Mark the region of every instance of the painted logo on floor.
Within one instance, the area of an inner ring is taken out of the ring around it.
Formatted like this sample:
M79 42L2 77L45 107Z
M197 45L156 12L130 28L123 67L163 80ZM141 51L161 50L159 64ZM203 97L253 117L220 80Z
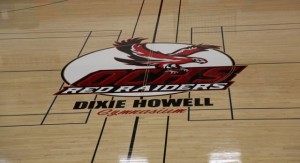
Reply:
M235 66L234 60L229 56L219 50L219 46L202 44L195 45L167 43L143 43L144 38L134 38L118 42L115 42L114 47L89 53L72 61L63 68L62 73L62 77L69 86L65 87L55 94L58 95L83 94L99 94L117 96L152 96L172 94L188 91L219 90L223 90L227 88L233 83L232 79L247 66Z

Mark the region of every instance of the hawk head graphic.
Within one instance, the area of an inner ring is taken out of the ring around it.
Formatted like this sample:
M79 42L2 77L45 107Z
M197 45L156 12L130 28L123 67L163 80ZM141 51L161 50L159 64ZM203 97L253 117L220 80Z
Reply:
M170 53L163 53L159 51L154 51L146 47L147 43L140 43L146 38L131 38L133 39L124 40L120 42L115 42L114 46L120 51L128 54L126 59L122 58L115 57L114 59L120 62L124 63L128 65L143 66L154 66L160 69L164 69L168 72L175 74L182 72L186 72L189 70L180 66L183 64L194 63L204 64L208 62L205 58L195 57L188 57L191 55L202 51L206 51L209 49L219 49L219 46L211 45L197 44L199 45L192 45L182 48Z

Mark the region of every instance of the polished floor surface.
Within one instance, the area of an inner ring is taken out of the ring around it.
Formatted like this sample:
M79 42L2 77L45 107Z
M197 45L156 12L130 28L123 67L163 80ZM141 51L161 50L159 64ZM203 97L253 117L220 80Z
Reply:
M0 163L66 163L70 162L87 163L162 163L295 163L300 162L300 57L300 0L118 0L0 0ZM66 65L73 60L89 53L112 47L115 42L138 37L147 38L146 42L159 43L207 44L221 46L220 50L224 52L234 59L236 66L248 66L233 79L234 83L227 90L201 91L188 91L177 94L142 98L146 100L177 99L209 99L212 105L196 106L193 100L193 105L176 107L158 107L132 108L132 103L142 97L130 97L108 96L100 94L53 95L67 85L61 77L61 72ZM99 114L100 109L73 109L76 102L93 101L126 101L124 108L112 108L112 110L141 110L185 109L179 113L143 114L123 114L115 115Z

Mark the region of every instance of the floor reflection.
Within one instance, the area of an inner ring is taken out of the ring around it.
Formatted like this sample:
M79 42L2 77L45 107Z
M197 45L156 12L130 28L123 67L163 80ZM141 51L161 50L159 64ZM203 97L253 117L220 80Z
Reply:
M232 151L217 151L219 152L214 152L210 153L209 159L209 163L242 163L240 159L241 155L241 153L240 152Z

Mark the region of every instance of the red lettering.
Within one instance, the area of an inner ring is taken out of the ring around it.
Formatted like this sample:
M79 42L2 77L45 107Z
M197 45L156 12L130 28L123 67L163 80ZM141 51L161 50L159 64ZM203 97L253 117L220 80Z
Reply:
M123 76L125 76L128 72L128 70L111 70L107 71L98 71L90 74L76 82L71 85L73 85L78 87L82 87L89 86L89 87L96 86L111 86Z
M144 84L144 80L146 72L145 68L140 70L135 70L131 71L125 76L118 81L116 82L115 83L116 86L120 86L124 85L123 86L127 85L138 86L142 86Z
M239 73L247 66L227 66L225 67L208 67L188 68L189 71L187 72L176 74L172 74L162 69L150 69L148 74L146 83L145 84L144 78L145 80L146 69L130 70L103 70L92 73L86 76L71 85L78 87L91 87L114 86L142 86L146 84L152 85L180 84L185 84L189 83L198 84L212 83L223 82L229 82Z
M106 110L102 110L97 113L99 115L105 115L109 114L112 110L113 109L104 109Z
M213 67L208 69L202 74L197 74L200 76L191 82L192 83L196 84L201 83L212 83L225 82L229 82L239 73L247 66L228 66L226 67Z
M175 84L190 83L190 80L195 76L203 71L205 71L206 68L191 68L190 67L189 72L176 74L172 74L167 72L162 73L159 77L158 75L157 78L153 78L148 80L147 84L153 85L166 84ZM149 74L153 73L153 71L150 71Z

